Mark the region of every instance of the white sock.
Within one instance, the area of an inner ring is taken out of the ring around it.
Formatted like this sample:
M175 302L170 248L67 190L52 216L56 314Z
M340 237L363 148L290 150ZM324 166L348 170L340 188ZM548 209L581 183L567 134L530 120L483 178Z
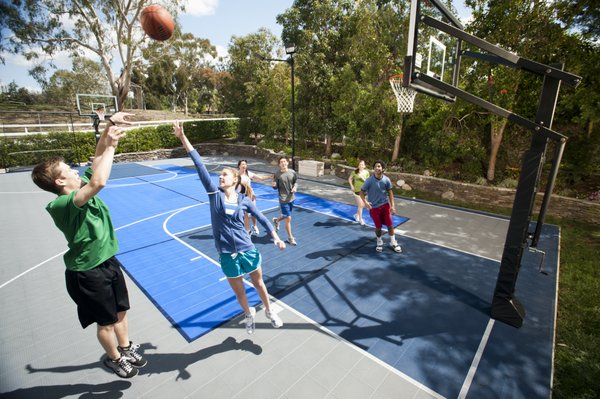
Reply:
M390 244L393 245L397 245L397 243L395 237L396 236L391 236L390 239Z

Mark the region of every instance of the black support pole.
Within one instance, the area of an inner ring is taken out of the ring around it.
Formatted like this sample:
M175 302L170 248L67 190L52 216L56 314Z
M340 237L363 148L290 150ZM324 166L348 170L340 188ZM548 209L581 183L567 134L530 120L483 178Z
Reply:
M499 272L491 307L491 317L497 320L517 328L522 326L525 315L525 309L514 294L524 248L527 246L528 231L540 176L548 141L548 138L534 131L530 148L523 156L521 173L519 179ZM560 80L550 76L545 76L536 119L536 123L549 129L551 128L560 86Z

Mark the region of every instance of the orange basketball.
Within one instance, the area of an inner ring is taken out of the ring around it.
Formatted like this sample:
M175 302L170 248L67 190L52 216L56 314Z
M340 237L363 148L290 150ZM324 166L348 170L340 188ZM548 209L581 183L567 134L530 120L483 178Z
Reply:
M155 40L162 41L169 39L172 35L174 30L174 21L170 13L165 9L159 5L149 5L142 10L140 17L141 26L146 34L151 38Z

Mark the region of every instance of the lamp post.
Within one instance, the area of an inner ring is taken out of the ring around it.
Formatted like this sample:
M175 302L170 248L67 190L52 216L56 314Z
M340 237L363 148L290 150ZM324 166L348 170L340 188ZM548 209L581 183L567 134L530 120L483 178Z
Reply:
M289 63L291 66L291 102L292 124L292 169L296 170L295 159L295 84L294 80L295 76L294 69L294 60L293 56L296 51L295 45L292 43L290 43L285 46L286 55L287 53L289 56Z
M254 55L264 61L271 61L284 62L288 63L291 67L291 107L292 119L291 123L292 127L292 155L291 159L292 169L296 170L295 161L295 83L294 62L294 58L293 56L296 52L296 46L292 43L287 43L285 47L286 54L290 56L286 59L280 59L268 58L258 53L254 53Z

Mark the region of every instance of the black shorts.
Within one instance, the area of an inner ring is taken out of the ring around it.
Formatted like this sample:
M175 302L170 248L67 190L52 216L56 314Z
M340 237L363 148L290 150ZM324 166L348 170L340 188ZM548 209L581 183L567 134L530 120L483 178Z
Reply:
M91 270L81 272L66 270L65 275L67 290L72 299L76 303L79 320L83 328L95 323L102 326L114 324L118 321L117 312L127 311L130 307L126 283L121 268L121 264L114 256Z

